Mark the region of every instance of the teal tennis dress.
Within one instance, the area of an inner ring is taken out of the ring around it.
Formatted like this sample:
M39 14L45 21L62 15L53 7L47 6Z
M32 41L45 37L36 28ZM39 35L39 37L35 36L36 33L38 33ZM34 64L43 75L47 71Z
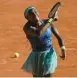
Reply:
M47 74L54 73L55 69L57 66L57 56L55 51L52 46L52 34L51 27L49 27L44 33L43 35L36 37L38 36L27 36L27 37L30 42L32 47L32 51L29 56L25 62L22 67L23 70L27 72L31 72L33 74L37 76L42 76ZM44 26L45 26L45 22L43 20L41 25Z

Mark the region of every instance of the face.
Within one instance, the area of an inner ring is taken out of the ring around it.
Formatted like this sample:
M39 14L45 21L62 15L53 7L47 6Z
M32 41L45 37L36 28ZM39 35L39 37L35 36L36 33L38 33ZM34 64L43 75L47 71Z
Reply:
M32 23L37 23L39 20L39 15L33 10L29 12L27 16L29 21L34 22Z

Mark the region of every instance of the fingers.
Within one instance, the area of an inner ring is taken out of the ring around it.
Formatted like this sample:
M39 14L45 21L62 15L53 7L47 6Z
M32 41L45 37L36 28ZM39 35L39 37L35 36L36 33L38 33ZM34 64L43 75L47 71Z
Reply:
M66 56L60 56L61 59L64 60L66 59Z
M58 21L58 19L56 18L54 18L54 21Z
M63 60L67 59L66 58L66 50L64 49L62 49L61 52L62 55L59 57Z
M59 57L63 60L67 59L66 58L66 53L63 53L62 56Z

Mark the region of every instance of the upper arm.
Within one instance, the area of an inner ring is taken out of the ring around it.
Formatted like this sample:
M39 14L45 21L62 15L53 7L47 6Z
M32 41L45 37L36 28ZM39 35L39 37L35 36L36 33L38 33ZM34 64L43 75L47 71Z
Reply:
M37 36L38 36L38 35L37 31L29 27L31 26L29 24L25 24L25 27L24 25L23 29L26 35Z

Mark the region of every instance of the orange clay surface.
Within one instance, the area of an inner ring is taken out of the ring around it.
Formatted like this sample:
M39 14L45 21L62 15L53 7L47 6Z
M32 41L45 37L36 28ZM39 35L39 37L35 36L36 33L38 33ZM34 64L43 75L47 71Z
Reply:
M32 74L30 73L24 72L21 68L27 58L28 57L31 50L31 47L26 37L24 31L23 33L23 28L24 24L28 21L24 18L24 10L29 6L33 6L37 7L40 14L41 19L46 18L47 18L47 15L50 10L50 8L58 1L56 0L0 0L0 77L24 77L29 76L27 77L32 77ZM58 22L55 22L54 24L57 28L64 41L66 48L67 55L66 60L61 60L59 56L61 53L60 48L57 41L55 37L53 35L53 45L56 50L58 58L58 66L54 74L53 73L53 77L76 77L77 75L77 34L76 36L77 30L77 24L76 19L77 21L76 15L77 17L77 13L76 6L77 8L76 0L59 0L62 4L62 5L59 12L59 18ZM19 58L15 58L13 57L15 52L18 52L20 54Z

